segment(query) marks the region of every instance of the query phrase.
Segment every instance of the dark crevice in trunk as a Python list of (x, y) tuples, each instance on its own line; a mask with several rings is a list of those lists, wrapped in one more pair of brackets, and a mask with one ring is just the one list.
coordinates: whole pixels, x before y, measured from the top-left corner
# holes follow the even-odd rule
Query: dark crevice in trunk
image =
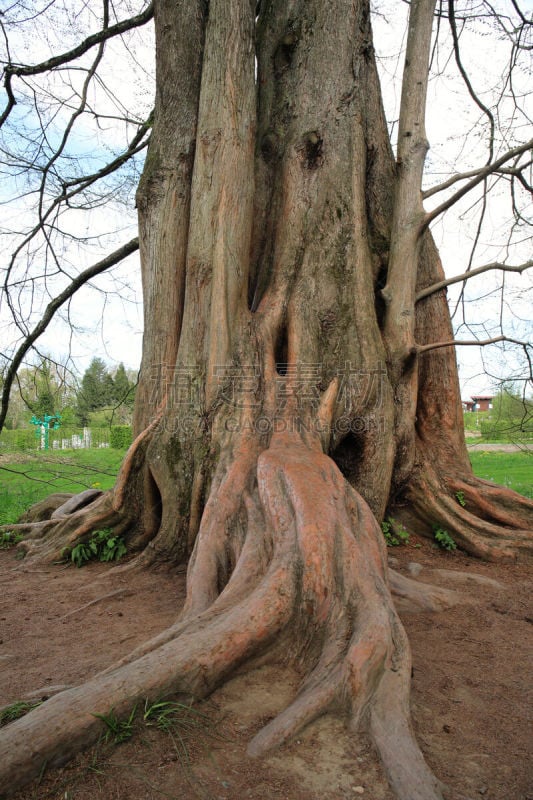
[(161, 525), (163, 513), (163, 507), (162, 496), (158, 486), (150, 469), (147, 469), (147, 473), (145, 481), (145, 515), (144, 526), (146, 538), (149, 540), (153, 539), (159, 531)]
[(384, 326), (386, 310), (386, 305), (381, 293), (382, 289), (385, 287), (387, 280), (387, 265), (382, 262), (375, 282), (375, 300), (374, 300), (376, 316), (379, 328), (382, 332)]
[(275, 349), (275, 354), (276, 370), (278, 374), (283, 376), (287, 374), (288, 364), (288, 334), (286, 325), (282, 325), (278, 333)]
[(358, 480), (361, 466), (364, 462), (363, 458), (364, 442), (363, 437), (350, 431), (337, 446), (331, 455), (332, 460), (334, 461), (343, 475), (350, 485), (355, 486)]
[(302, 158), (304, 166), (310, 170), (316, 169), (322, 165), (324, 160), (323, 155), (323, 139), (319, 132), (315, 130), (304, 134), (302, 145), (297, 148)]

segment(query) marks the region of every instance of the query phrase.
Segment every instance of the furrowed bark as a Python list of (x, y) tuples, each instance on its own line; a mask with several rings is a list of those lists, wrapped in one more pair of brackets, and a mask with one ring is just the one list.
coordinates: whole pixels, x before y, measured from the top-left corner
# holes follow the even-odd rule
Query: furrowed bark
[(136, 396), (134, 431), (139, 434), (152, 420), (154, 412), (164, 402), (172, 382), (182, 322), (192, 174), (196, 143), (196, 132), (205, 24), (205, 4), (199, 0), (176, 4), (167, 0), (160, 0), (155, 4), (156, 50), (156, 95), (153, 130), (141, 181), (137, 191), (137, 205), (139, 212), (139, 235), (143, 288), (144, 318), (143, 355)]

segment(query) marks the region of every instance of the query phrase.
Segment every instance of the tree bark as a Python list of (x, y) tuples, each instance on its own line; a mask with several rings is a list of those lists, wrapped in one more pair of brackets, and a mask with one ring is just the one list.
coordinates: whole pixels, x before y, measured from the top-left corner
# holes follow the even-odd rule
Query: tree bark
[[(102, 725), (92, 715), (93, 710), (125, 713), (138, 699), (173, 692), (199, 698), (211, 691), (235, 669), (257, 658), (290, 658), (306, 676), (292, 705), (258, 734), (249, 747), (253, 756), (281, 743), (320, 713), (331, 710), (370, 730), (399, 800), (431, 800), (442, 795), (416, 744), (409, 722), (410, 645), (391, 599), (390, 587), (436, 607), (447, 599), (388, 572), (380, 523), (390, 510), (417, 531), (431, 536), (433, 524), (445, 527), (468, 552), (491, 558), (510, 558), (531, 549), (532, 503), (506, 490), (491, 488), (473, 477), (464, 443), (456, 363), (449, 347), (417, 355), (416, 345), (453, 339), (444, 289), (416, 302), (417, 294), (444, 277), (430, 234), (423, 227), (420, 185), (424, 156), (423, 109), (433, 2), (412, 1), (410, 49), (423, 37), (416, 64), (407, 65), (400, 164), (394, 162), (382, 106), (367, 1), (273, 0), (263, 3), (257, 20), (251, 0), (175, 3), (159, 0), (155, 8), (158, 88), (153, 137), (138, 195), (145, 315), (143, 360), (136, 412), (137, 435), (113, 491), (65, 517), (26, 523), (23, 547), (31, 558), (53, 557), (98, 526), (113, 525), (139, 553), (134, 566), (189, 561), (186, 609), (174, 626), (89, 683), (56, 696), (0, 734), (0, 786), (6, 792), (98, 737)], [(454, 497), (459, 490), (467, 500), (463, 509)]]

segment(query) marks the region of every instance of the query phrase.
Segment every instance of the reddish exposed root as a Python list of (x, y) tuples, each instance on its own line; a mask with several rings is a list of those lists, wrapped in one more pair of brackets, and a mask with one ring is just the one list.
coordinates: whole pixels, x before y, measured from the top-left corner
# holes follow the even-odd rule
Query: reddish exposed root
[(394, 516), (410, 529), (427, 536), (432, 536), (434, 528), (438, 527), (448, 532), (459, 547), (472, 555), (490, 561), (512, 561), (533, 556), (533, 502), (513, 491), (469, 475), (459, 478), (450, 476), (444, 469), (439, 473), (429, 462), (423, 462), (407, 488), (401, 505), (394, 509)]
[(77, 688), (63, 692), (0, 732), (0, 791), (11, 791), (38, 774), (44, 764), (58, 765), (98, 738), (103, 726), (93, 713), (127, 714), (136, 702), (172, 694), (197, 698), (206, 696), (238, 667), (255, 659), (281, 658), (298, 665), (307, 675), (293, 703), (252, 740), (249, 753), (257, 756), (285, 741), (316, 717), (329, 710), (348, 715), (354, 727), (368, 724), (399, 800), (437, 800), (441, 793), (415, 742), (409, 723), (410, 654), (407, 638), (395, 611), (388, 587), (385, 547), (378, 524), (362, 499), (348, 485), (333, 462), (318, 449), (305, 444), (294, 434), (278, 434), (260, 456), (246, 449), (239, 453), (217, 486), (223, 489), (224, 503), (208, 502), (189, 572), (187, 604), (183, 616), (175, 625), (106, 671)]
[(447, 482), (455, 498), (458, 494), (462, 495), (465, 508), (480, 518), (511, 529), (524, 530), (530, 529), (533, 522), (533, 503), (527, 498), (513, 491), (501, 486), (496, 485), (489, 481), (470, 476), (462, 480), (458, 479), (452, 479)]
[(113, 527), (118, 536), (127, 529), (130, 523), (129, 519), (113, 510), (112, 503), (112, 491), (98, 496), (93, 502), (64, 515), (53, 515), (48, 519), (25, 523), (3, 526), (7, 529), (19, 532), (25, 537), (18, 545), (18, 549), (33, 559), (52, 561), (60, 560), (63, 556), (65, 549), (71, 548), (78, 542), (89, 536), (92, 531), (107, 527)]

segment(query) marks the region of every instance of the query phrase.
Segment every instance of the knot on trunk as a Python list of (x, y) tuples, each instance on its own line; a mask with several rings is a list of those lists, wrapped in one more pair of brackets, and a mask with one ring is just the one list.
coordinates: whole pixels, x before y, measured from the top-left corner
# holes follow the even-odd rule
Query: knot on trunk
[(290, 67), (299, 38), (298, 32), (290, 28), (279, 43), (274, 54), (274, 70), (276, 78), (280, 78), (283, 73)]
[(317, 131), (309, 131), (302, 136), (302, 143), (297, 149), (301, 156), (304, 167), (311, 170), (319, 168), (323, 163), (323, 139)]

